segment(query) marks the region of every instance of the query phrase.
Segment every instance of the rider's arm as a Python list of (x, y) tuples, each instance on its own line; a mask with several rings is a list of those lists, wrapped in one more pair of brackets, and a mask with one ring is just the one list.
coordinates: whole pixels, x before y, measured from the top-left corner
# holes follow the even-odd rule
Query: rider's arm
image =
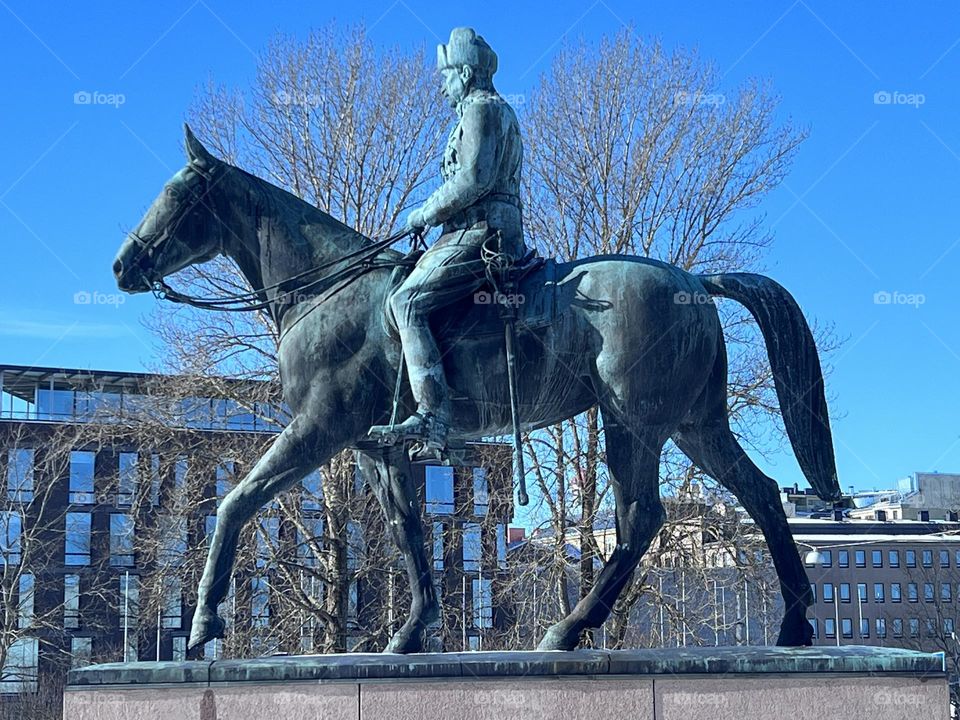
[(460, 211), (472, 205), (492, 188), (497, 178), (503, 152), (504, 132), (501, 125), (501, 112), (496, 102), (472, 102), (464, 108), (461, 120), (461, 142), (459, 150), (459, 167), (455, 174), (440, 186), (423, 205), (423, 219), (431, 226), (438, 226)]

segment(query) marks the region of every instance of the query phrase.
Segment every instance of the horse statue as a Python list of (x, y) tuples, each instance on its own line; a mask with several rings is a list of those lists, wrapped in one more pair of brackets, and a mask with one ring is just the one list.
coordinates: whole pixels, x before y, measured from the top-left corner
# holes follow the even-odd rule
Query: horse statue
[[(661, 449), (669, 438), (700, 468), (735, 495), (763, 533), (777, 571), (785, 606), (777, 644), (791, 646), (811, 645), (812, 629), (805, 616), (812, 593), (774, 482), (749, 459), (729, 428), (727, 409), (727, 356), (714, 297), (730, 298), (744, 305), (756, 319), (765, 341), (786, 430), (803, 473), (822, 500), (841, 501), (819, 360), (812, 335), (796, 302), (779, 284), (762, 275), (735, 273), (695, 275), (651, 258), (609, 255), (562, 263), (550, 261), (521, 280), (518, 289), (525, 299), (517, 324), (517, 398), (524, 431), (541, 428), (599, 406), (605, 432), (606, 454), (616, 506), (616, 545), (588, 594), (543, 636), (539, 650), (575, 650), (584, 629), (600, 627), (664, 521), (658, 474)], [(404, 411), (414, 406), (407, 386), (400, 387), (401, 347), (384, 310), (405, 256), (367, 238), (300, 198), (211, 155), (186, 127), (187, 164), (169, 180), (136, 229), (123, 241), (112, 267), (120, 290), (132, 293), (153, 291), (183, 300), (163, 283), (168, 275), (221, 254), (233, 259), (253, 290), (243, 298), (249, 307), (267, 311), (280, 328), (279, 367), (284, 397), (293, 417), (264, 455), (222, 502), (200, 585), (189, 645), (194, 648), (225, 633), (216, 609), (227, 593), (240, 530), (266, 503), (347, 447), (362, 447), (371, 426), (389, 422), (397, 401)], [(434, 319), (453, 399), (453, 435), (466, 440), (509, 434), (511, 421), (502, 318), (496, 306), (466, 299)], [(391, 535), (402, 554), (412, 593), (409, 616), (389, 641), (386, 652), (406, 653), (422, 651), (424, 631), (439, 613), (408, 454), (397, 448), (358, 450), (358, 464), (382, 506)], [(198, 305), (227, 310), (228, 300), (195, 301)]]

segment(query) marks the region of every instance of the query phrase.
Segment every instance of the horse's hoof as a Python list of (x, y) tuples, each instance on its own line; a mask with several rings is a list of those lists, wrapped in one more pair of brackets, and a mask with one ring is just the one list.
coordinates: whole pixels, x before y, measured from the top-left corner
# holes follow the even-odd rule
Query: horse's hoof
[(811, 646), (813, 643), (813, 632), (812, 625), (804, 618), (798, 621), (790, 621), (784, 620), (777, 640), (777, 646), (788, 647), (796, 647)]
[(579, 636), (571, 636), (569, 632), (559, 625), (555, 625), (548, 629), (544, 637), (539, 644), (537, 648), (538, 651), (570, 651), (575, 650), (579, 643)]
[(188, 651), (200, 646), (211, 640), (225, 637), (226, 623), (218, 614), (207, 611), (204, 611), (198, 608), (194, 616), (190, 636), (188, 642)]

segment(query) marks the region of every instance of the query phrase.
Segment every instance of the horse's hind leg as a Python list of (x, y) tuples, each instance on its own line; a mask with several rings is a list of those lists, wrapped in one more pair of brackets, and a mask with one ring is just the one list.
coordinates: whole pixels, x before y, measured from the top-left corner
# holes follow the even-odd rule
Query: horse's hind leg
[(384, 652), (403, 653), (422, 651), (424, 630), (439, 616), (439, 608), (433, 583), (431, 569), (424, 546), (423, 526), (418, 496), (411, 474), (410, 463), (403, 448), (399, 447), (384, 450), (384, 455), (379, 456), (362, 452), (356, 453), (360, 469), (382, 506), (389, 533), (403, 556), (412, 595), (410, 616), (389, 642)]
[(538, 649), (543, 650), (571, 650), (577, 647), (582, 630), (600, 626), (605, 621), (624, 587), (664, 521), (665, 515), (660, 498), (658, 477), (660, 453), (665, 436), (648, 428), (633, 432), (608, 411), (604, 415), (607, 461), (616, 504), (616, 528), (617, 544), (590, 591), (577, 605), (568, 617), (549, 628)]
[(226, 624), (217, 614), (217, 607), (227, 594), (241, 529), (260, 509), (276, 495), (296, 483), (342, 448), (333, 444), (328, 432), (320, 433), (316, 422), (297, 415), (245, 477), (223, 498), (217, 512), (217, 520), (198, 590), (198, 602), (192, 625), (188, 647), (194, 648), (212, 639), (223, 636)]
[(783, 646), (812, 645), (812, 629), (806, 618), (806, 611), (812, 600), (809, 582), (788, 524), (776, 483), (762, 472), (748, 457), (729, 428), (724, 406), (722, 413), (714, 413), (707, 423), (696, 425), (683, 425), (674, 438), (679, 448), (697, 465), (728, 489), (733, 492), (762, 531), (776, 568), (785, 605), (785, 612), (777, 643)]

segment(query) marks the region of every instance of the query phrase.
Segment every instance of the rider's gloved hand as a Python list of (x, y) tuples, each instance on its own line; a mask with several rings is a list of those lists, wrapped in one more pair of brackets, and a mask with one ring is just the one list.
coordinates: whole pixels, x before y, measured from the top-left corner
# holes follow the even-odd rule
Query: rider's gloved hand
[(425, 231), (427, 224), (423, 217), (423, 213), (422, 208), (414, 208), (409, 214), (406, 221), (407, 229), (414, 231), (421, 235)]

